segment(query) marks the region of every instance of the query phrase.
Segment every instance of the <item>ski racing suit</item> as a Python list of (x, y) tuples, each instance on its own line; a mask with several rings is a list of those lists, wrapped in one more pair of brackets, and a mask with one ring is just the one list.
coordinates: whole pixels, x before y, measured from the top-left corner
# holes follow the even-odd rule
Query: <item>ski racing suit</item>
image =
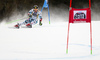
[(36, 13), (33, 9), (31, 9), (28, 14), (29, 15), (31, 15), (31, 17), (30, 17), (22, 23), (19, 24), (21, 25), (31, 23), (29, 24), (34, 25), (38, 23), (38, 16), (40, 20), (39, 22), (39, 26), (42, 20), (42, 12), (38, 10)]

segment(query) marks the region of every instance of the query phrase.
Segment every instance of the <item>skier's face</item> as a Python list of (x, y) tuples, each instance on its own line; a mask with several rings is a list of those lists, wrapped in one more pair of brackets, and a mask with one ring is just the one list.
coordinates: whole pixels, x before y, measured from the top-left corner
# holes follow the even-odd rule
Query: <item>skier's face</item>
[(35, 12), (39, 11), (37, 10), (39, 9), (34, 9)]

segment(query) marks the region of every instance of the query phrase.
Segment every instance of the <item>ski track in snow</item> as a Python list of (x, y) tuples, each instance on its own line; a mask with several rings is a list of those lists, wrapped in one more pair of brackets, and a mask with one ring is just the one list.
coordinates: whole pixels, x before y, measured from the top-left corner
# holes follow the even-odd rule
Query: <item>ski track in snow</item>
[(45, 23), (43, 23), (43, 26), (36, 25), (31, 28), (27, 28), (24, 26), (23, 25), (20, 29), (16, 29), (12, 27), (17, 23), (7, 24), (1, 23), (0, 28), (0, 60), (95, 60), (100, 60), (100, 36), (100, 30), (99, 25), (100, 27), (100, 21), (92, 21), (92, 26), (93, 48), (93, 53), (91, 56), (90, 51), (90, 28), (89, 23), (70, 24), (69, 41), (69, 45), (68, 54), (66, 54), (67, 37), (68, 22), (51, 22), (51, 24)]

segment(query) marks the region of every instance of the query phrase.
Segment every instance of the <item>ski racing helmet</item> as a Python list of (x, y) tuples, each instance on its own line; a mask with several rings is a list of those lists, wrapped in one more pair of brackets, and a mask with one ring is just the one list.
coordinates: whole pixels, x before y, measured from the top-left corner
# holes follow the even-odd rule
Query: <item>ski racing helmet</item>
[(34, 4), (33, 9), (38, 9), (38, 7), (39, 6), (35, 5)]

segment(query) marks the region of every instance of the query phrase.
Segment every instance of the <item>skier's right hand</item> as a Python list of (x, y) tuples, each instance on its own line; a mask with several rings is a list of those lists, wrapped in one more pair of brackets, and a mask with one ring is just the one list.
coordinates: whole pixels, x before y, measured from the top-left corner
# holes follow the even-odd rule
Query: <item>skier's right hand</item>
[(28, 13), (28, 16), (31, 17), (32, 17), (32, 14)]
[(30, 13), (27, 14), (30, 15)]

